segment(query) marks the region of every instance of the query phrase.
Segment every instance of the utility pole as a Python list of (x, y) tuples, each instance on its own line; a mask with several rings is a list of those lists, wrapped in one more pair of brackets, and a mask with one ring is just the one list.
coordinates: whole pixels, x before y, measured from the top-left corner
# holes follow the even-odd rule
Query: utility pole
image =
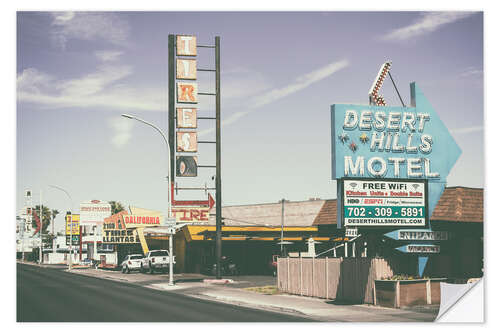
[(54, 228), (53, 215), (51, 211), (50, 214), (52, 231), (52, 251), (53, 253), (57, 252), (55, 250), (55, 240), (56, 238), (54, 232)]

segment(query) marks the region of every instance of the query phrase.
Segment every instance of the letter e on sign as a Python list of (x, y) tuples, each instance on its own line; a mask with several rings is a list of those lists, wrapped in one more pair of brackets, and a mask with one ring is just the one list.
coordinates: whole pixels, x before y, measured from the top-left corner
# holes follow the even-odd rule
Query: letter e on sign
[(178, 108), (176, 109), (177, 113), (177, 128), (197, 128), (197, 109), (195, 108)]
[(196, 56), (197, 54), (196, 43), (196, 36), (184, 35), (177, 35), (176, 38), (176, 52), (177, 56)]

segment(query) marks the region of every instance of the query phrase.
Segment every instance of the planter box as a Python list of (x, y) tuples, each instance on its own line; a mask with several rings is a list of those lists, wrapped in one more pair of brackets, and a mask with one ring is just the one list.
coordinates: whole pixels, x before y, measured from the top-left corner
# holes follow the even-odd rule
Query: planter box
[(440, 302), (440, 282), (447, 280), (443, 278), (441, 279), (427, 279), (405, 280), (374, 280), (374, 304), (381, 306), (398, 308), (418, 305), (439, 304)]

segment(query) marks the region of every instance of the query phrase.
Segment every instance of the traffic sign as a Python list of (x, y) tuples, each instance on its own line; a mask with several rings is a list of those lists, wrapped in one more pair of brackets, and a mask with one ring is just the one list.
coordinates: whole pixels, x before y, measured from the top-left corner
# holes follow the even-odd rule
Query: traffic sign
[(448, 240), (448, 231), (432, 231), (429, 229), (398, 229), (400, 230), (395, 230), (385, 234), (386, 237), (391, 238), (395, 240), (420, 241), (443, 241)]
[(354, 237), (358, 236), (358, 228), (346, 228), (345, 231), (345, 236), (348, 237)]
[(425, 253), (425, 254), (436, 253), (440, 253), (440, 246), (438, 245), (424, 244), (410, 244), (399, 247), (395, 249), (404, 253), (416, 253), (420, 254)]

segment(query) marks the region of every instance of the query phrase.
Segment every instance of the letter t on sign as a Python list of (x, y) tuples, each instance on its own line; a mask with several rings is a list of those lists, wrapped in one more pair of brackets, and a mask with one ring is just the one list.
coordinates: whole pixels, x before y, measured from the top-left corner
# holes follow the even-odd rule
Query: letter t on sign
[(177, 35), (176, 42), (176, 46), (177, 53), (176, 51), (177, 56), (196, 56), (197, 54), (196, 43), (196, 36)]

